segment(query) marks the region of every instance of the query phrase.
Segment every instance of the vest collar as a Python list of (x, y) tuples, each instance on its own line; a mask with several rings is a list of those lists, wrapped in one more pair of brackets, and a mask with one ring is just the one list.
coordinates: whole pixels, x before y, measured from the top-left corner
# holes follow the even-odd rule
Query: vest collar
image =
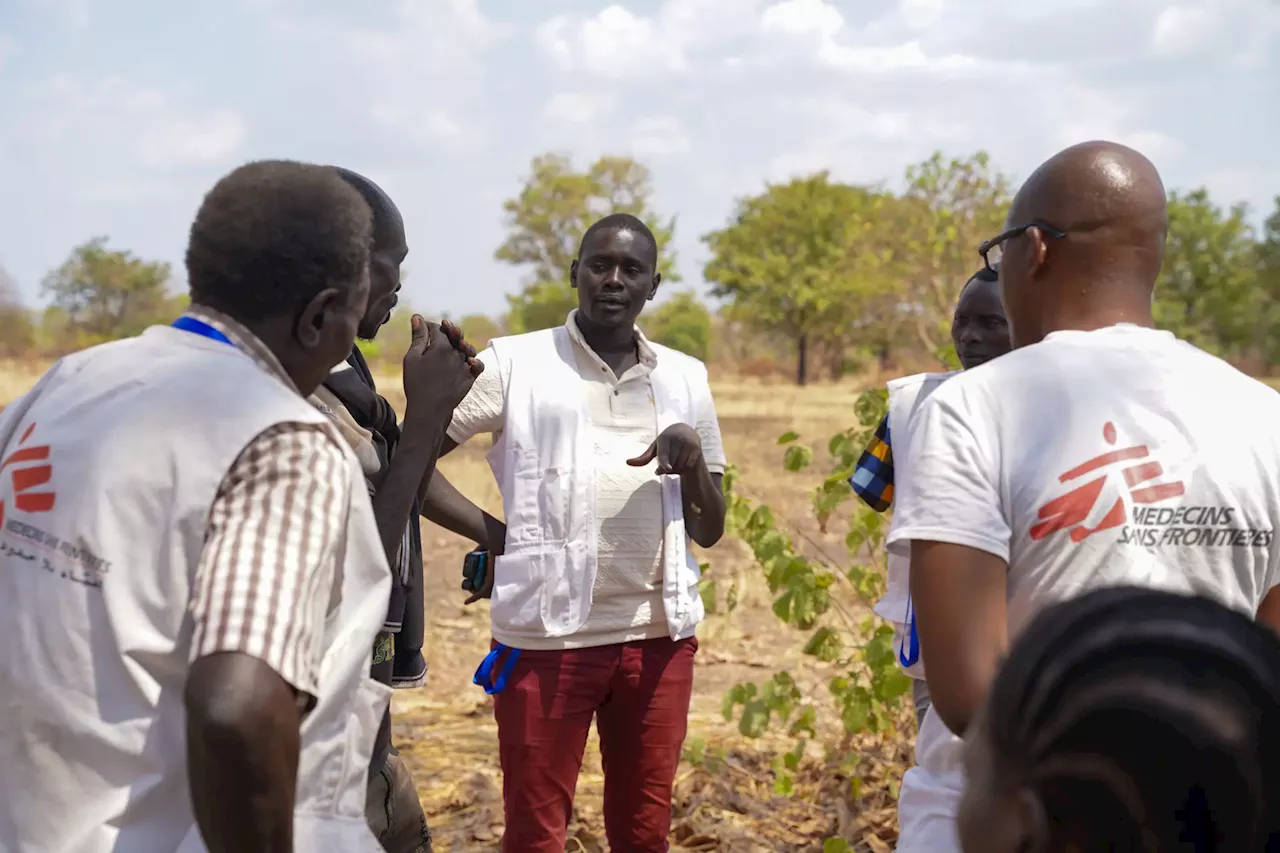
[(244, 326), (228, 316), (209, 307), (193, 303), (187, 309), (185, 313), (211, 326), (221, 332), (240, 350), (249, 356), (263, 370), (275, 376), (297, 393), (298, 388), (274, 354), (266, 345)]

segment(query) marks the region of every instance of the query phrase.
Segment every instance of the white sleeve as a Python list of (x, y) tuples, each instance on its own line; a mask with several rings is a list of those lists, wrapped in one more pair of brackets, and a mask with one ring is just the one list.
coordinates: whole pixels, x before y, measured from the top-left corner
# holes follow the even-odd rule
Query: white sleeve
[(706, 467), (711, 474), (723, 474), (728, 465), (712, 393), (704, 372), (694, 386), (696, 395), (695, 404), (695, 428), (699, 435)]
[(505, 422), (505, 384), (499, 368), (499, 360), (490, 346), (476, 355), (486, 368), (475, 380), (467, 395), (454, 411), (451, 423), (447, 430), (447, 436), (460, 446), (479, 433), (496, 433), (503, 429)]
[(959, 411), (965, 397), (944, 394), (942, 388), (921, 404), (909, 421), (909, 439), (905, 452), (910, 455), (909, 477), (895, 482), (894, 520), (888, 544), (913, 540), (935, 541), (972, 547), (1009, 561), (1011, 533), (1002, 505), (998, 485), (998, 452), (990, 438), (979, 433), (982, 424), (992, 422), (986, 412)]

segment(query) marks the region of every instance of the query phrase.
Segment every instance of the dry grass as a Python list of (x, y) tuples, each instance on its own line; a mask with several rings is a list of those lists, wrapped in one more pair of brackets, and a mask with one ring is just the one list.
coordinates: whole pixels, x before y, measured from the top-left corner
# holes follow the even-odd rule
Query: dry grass
[[(715, 578), (740, 583), (740, 606), (731, 614), (711, 615), (702, 627), (687, 753), (677, 779), (673, 850), (722, 851), (819, 851), (824, 837), (837, 833), (856, 841), (855, 850), (888, 851), (897, 835), (894, 805), (890, 799), (850, 801), (848, 780), (814, 744), (790, 798), (772, 794), (771, 759), (793, 745), (779, 734), (748, 742), (719, 711), (725, 690), (742, 680), (760, 681), (786, 667), (812, 695), (822, 697), (831, 671), (801, 654), (802, 636), (779, 623), (769, 610), (770, 597), (749, 554), (741, 542), (726, 540), (703, 555)], [(397, 742), (412, 769), (437, 840), (436, 851), (498, 851), (502, 829), (501, 784), (490, 700), (470, 679), (488, 644), (487, 604), (464, 608), (458, 584), (467, 541), (424, 523), (428, 591), (427, 604), (429, 682), (425, 689), (399, 692), (394, 699)], [(712, 382), (728, 456), (742, 471), (743, 492), (768, 503), (816, 548), (843, 555), (842, 531), (823, 534), (809, 522), (808, 491), (819, 481), (820, 473), (793, 475), (782, 472), (776, 437), (787, 429), (821, 440), (851, 423), (857, 385), (815, 385), (803, 389), (750, 379)], [(606, 852), (602, 819), (602, 774), (598, 749), (592, 737), (584, 762), (567, 851)], [(440, 470), (465, 493), (490, 510), (500, 510), (500, 499), (484, 457), (485, 442), (474, 442), (442, 460)], [(0, 406), (31, 386), (44, 365), (0, 365)], [(905, 741), (892, 755), (867, 754), (860, 772), (869, 777), (899, 774), (907, 757)], [(379, 385), (399, 405), (397, 377), (385, 377)]]

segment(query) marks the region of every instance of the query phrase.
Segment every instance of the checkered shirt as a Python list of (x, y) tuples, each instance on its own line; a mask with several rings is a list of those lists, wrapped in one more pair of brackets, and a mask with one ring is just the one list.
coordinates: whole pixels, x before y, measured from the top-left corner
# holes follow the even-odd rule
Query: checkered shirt
[(872, 439), (859, 458), (854, 472), (849, 481), (855, 493), (876, 512), (886, 512), (892, 504), (894, 491), (894, 469), (887, 413), (880, 422)]

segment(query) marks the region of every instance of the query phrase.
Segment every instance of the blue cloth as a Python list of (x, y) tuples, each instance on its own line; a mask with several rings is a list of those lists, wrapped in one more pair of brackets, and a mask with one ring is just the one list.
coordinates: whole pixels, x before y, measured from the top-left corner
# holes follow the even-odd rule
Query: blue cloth
[(912, 601), (908, 599), (905, 621), (910, 628), (899, 649), (899, 662), (905, 669), (914, 665), (920, 660), (920, 647), (915, 614)]
[[(502, 644), (498, 644), (486, 656), (474, 674), (473, 683), (482, 687), (489, 696), (500, 692), (505, 689), (509, 677), (522, 650), (507, 647)], [(510, 652), (505, 663), (501, 668), (496, 678), (491, 680), (493, 669), (499, 657), (505, 651)]]
[(223, 333), (207, 323), (189, 315), (184, 314), (171, 324), (175, 328), (189, 332), (233, 346), (233, 342)]

